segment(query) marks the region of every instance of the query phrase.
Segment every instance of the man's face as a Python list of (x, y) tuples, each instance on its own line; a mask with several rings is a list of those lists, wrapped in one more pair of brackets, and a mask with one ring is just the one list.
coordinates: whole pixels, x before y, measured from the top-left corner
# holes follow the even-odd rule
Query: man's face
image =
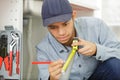
[(70, 44), (72, 40), (74, 36), (75, 38), (75, 32), (73, 19), (68, 20), (70, 21), (62, 22), (58, 22), (48, 25), (48, 29), (49, 31), (57, 40), (58, 41), (62, 44), (66, 45), (70, 45)]

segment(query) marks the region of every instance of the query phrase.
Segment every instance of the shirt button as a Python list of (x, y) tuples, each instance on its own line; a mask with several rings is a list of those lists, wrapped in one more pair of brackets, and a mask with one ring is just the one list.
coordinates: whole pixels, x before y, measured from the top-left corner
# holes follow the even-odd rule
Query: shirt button
[(77, 51), (77, 53), (80, 58), (80, 55)]
[(61, 50), (60, 53), (63, 53), (64, 51), (65, 50)]
[(79, 64), (79, 67), (81, 67), (81, 64)]
[(85, 76), (83, 79), (84, 80), (86, 80)]
[(101, 59), (101, 56), (99, 56), (98, 59)]

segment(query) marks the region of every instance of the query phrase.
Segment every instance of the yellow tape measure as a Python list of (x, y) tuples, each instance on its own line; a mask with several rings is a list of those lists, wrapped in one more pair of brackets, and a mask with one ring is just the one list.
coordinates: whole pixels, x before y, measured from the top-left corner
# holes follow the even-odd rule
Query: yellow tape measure
[[(72, 50), (69, 56), (68, 57), (68, 58), (65, 63), (62, 69), (62, 72), (66, 72), (67, 69), (71, 61), (74, 57), (75, 54), (78, 49), (78, 46), (74, 46), (73, 45)], [(74, 38), (73, 40), (73, 44), (75, 42), (78, 42), (78, 38)]]

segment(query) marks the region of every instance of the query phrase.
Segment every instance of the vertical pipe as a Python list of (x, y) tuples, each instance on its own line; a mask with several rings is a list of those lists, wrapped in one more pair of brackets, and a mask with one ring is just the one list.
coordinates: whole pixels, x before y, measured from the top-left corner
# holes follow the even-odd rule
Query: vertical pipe
[(28, 34), (27, 32), (28, 37), (28, 41), (27, 39), (28, 45), (28, 55), (29, 53), (28, 58), (29, 56), (28, 68), (27, 79), (30, 80), (31, 72), (32, 68), (31, 64), (32, 60), (32, 43), (31, 45), (32, 39), (32, 17), (30, 17), (29, 21), (28, 30)]

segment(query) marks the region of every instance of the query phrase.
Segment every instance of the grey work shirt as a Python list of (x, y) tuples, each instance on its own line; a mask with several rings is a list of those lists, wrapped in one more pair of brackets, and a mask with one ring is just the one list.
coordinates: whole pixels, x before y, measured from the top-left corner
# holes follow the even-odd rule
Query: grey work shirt
[[(78, 37), (85, 40), (95, 43), (97, 47), (97, 51), (95, 56), (85, 56), (81, 54), (76, 53), (74, 60), (73, 67), (72, 65), (71, 73), (69, 79), (70, 80), (87, 80), (91, 75), (94, 71), (97, 66), (98, 62), (100, 61), (104, 61), (112, 57), (115, 57), (120, 59), (120, 43), (117, 39), (113, 32), (109, 29), (105, 23), (98, 19), (90, 17), (80, 17), (82, 18), (77, 18), (74, 22), (74, 26), (76, 30), (77, 34), (77, 38)], [(64, 46), (58, 42), (57, 41), (49, 32), (48, 35), (38, 44), (36, 48), (37, 50), (37, 60), (40, 61), (54, 61), (59, 59), (66, 60), (71, 50), (71, 47), (65, 46)], [(39, 79), (42, 80), (48, 80), (49, 74), (48, 69), (48, 65), (38, 65), (39, 71)]]

